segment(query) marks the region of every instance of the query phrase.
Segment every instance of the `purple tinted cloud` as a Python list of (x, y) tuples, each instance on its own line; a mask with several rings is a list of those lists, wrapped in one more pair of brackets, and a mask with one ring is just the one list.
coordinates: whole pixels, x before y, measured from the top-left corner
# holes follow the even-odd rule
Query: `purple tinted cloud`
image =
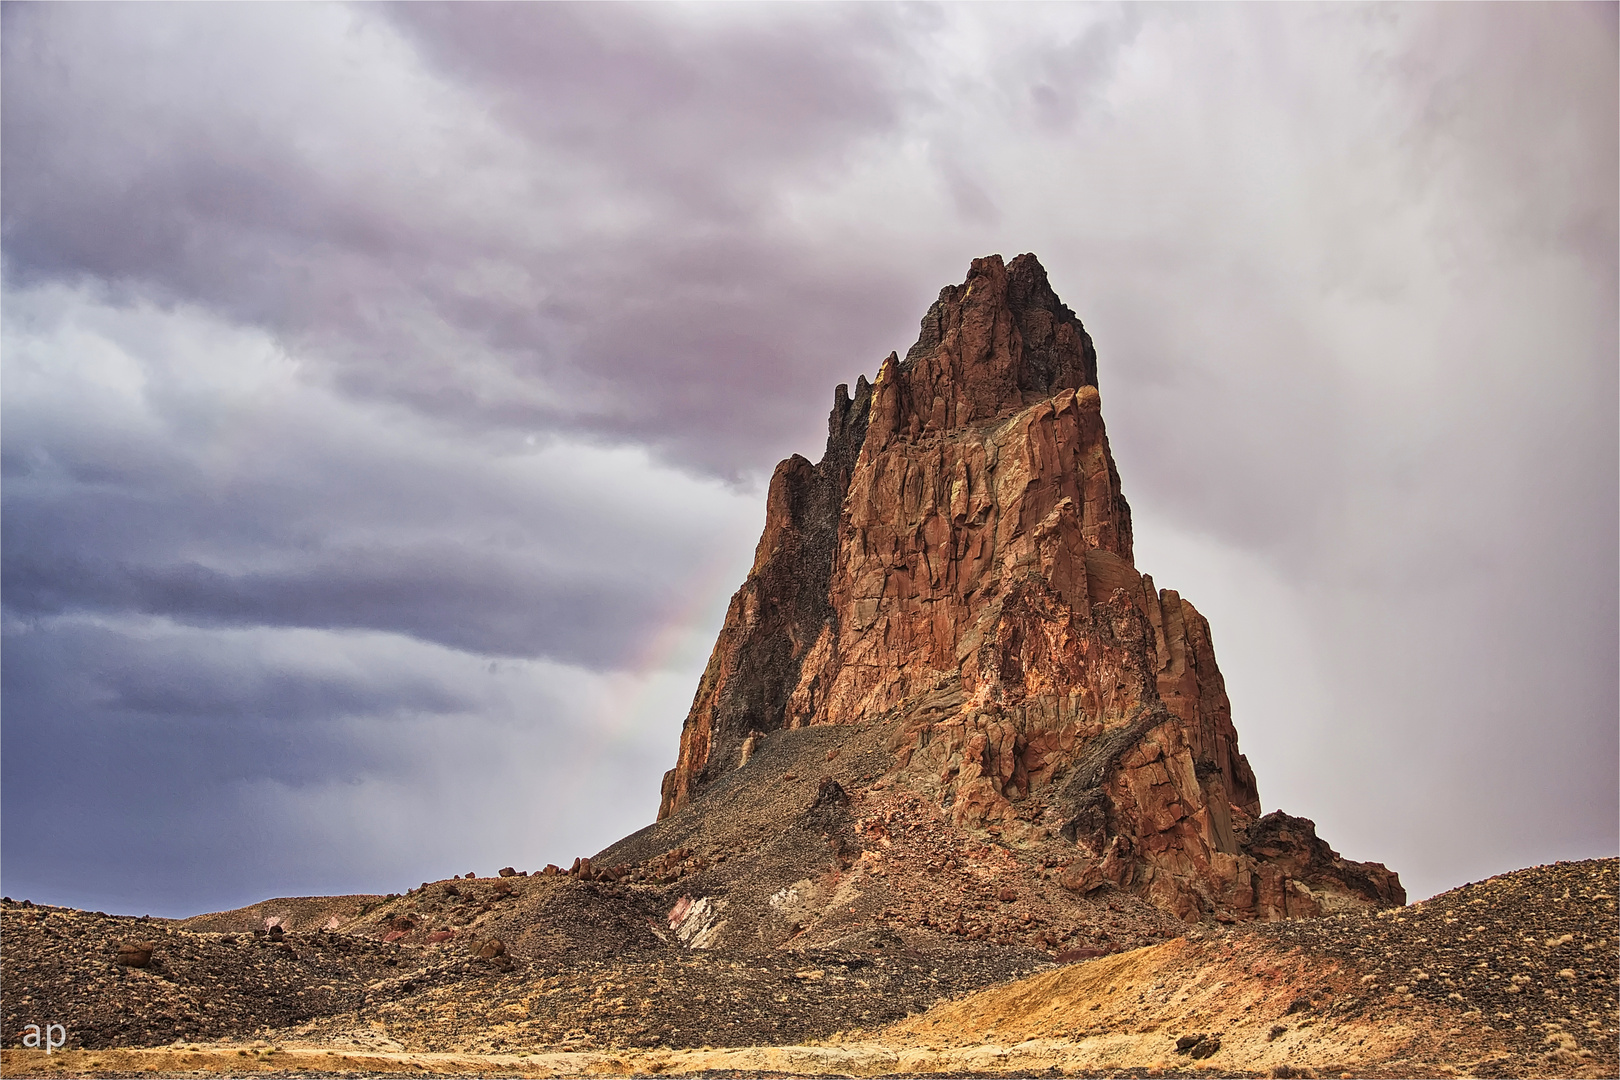
[[(256, 98), (273, 60), (295, 67), (306, 27), (278, 26), (256, 50), (236, 37), (234, 16), (140, 18), (21, 9), (9, 14), (4, 125), (13, 151), (4, 165), (6, 269), (13, 281), (88, 277), (151, 296), (193, 300), (292, 340), (350, 393), (391, 399), (472, 425), (579, 431), (652, 442), (692, 464), (734, 475), (761, 469), (755, 453), (787, 423), (804, 432), (800, 403), (880, 357), (877, 330), (893, 326), (905, 292), (862, 264), (816, 265), (802, 243), (771, 235), (784, 180), (808, 184), (859, 154), (882, 153), (900, 112), (892, 70), (907, 47), (887, 14), (857, 7), (687, 27), (656, 9), (496, 6), (471, 10), (411, 5), (382, 12), (354, 11), (350, 33), (383, 39), (379, 53), (414, 48), (430, 68), (412, 80), (413, 106), (486, 112), (470, 134), (440, 129), (452, 120), (429, 114), (414, 145), (369, 144), (375, 168), (348, 171), (304, 144), (368, 139), (366, 104), (337, 102), (331, 118), (289, 113), (289, 102)], [(827, 327), (864, 331), (869, 357), (825, 354)], [(369, 56), (335, 58), (311, 80), (339, 88)], [(100, 55), (108, 70), (89, 80), (72, 66), (71, 47)], [(249, 71), (192, 61), (213, 42), (223, 55), (242, 54)]]
[[(1391, 861), (1416, 895), (1536, 859), (1614, 850), (1616, 808), (1616, 129), (1613, 5), (1372, 9), (531, 5), (101, 7), (10, 3), (0, 9), (0, 210), (5, 296), (3, 595), (6, 623), (5, 838), (8, 891), (182, 911), (285, 889), (399, 889), (483, 835), (482, 857), (566, 859), (642, 823), (725, 601), (758, 537), (760, 478), (786, 453), (817, 454), (832, 388), (909, 345), (926, 304), (977, 255), (1035, 250), (1096, 341), (1113, 446), (1140, 521), (1143, 567), (1210, 615), (1263, 799), (1312, 818), (1349, 855)], [(186, 871), (198, 852), (232, 873)], [(206, 882), (251, 881), (226, 898)]]

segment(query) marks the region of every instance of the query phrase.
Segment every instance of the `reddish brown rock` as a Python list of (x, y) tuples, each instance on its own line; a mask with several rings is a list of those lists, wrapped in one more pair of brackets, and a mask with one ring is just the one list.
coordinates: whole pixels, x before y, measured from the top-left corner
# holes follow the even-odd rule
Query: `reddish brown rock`
[(942, 290), (904, 362), (891, 353), (871, 384), (837, 388), (822, 462), (794, 457), (778, 466), (768, 493), (766, 522), (750, 574), (733, 600), (683, 731), (678, 762), (665, 777), (660, 819), (680, 811), (719, 778), (748, 762), (761, 736), (785, 728), (882, 722), (893, 727), (894, 769), (882, 782), (909, 788), (936, 805), (956, 828), (994, 830), (1010, 844), (1037, 842), (1056, 831), (1076, 848), (1061, 883), (1082, 894), (1107, 885), (1136, 892), (1181, 917), (1279, 918), (1404, 901), (1396, 876), (1379, 866), (1346, 863), (1316, 838), (1310, 822), (1262, 813), (1255, 778), (1239, 747), (1208, 624), (1193, 605), (1135, 569), (1130, 515), (1103, 425), (1093, 345), (1078, 319), (1054, 294), (1036, 258), (1024, 254), (1005, 266), (998, 255), (974, 261), (964, 284)]
[(145, 968), (149, 966), (156, 946), (153, 942), (140, 941), (121, 943), (117, 949), (117, 963), (122, 966), (138, 968)]

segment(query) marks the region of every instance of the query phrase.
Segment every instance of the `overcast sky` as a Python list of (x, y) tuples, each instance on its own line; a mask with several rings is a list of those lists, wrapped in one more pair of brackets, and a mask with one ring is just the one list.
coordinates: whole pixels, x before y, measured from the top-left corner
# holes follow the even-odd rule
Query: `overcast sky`
[(927, 304), (978, 255), (1034, 251), (1095, 339), (1106, 420), (1136, 523), (1138, 565), (1206, 613), (1264, 805), (1312, 818), (1338, 851), (1396, 868), (1413, 899), (1525, 864), (1617, 853), (1617, 287), (1616, 6), (531, 6), (10, 5), (3, 6), (3, 835), (3, 890), (12, 897), (131, 913), (185, 915), (279, 895), (395, 891), (456, 873), (569, 862), (652, 820), (700, 670), (764, 521), (763, 482), (786, 454), (820, 455), (833, 390), (911, 344)]

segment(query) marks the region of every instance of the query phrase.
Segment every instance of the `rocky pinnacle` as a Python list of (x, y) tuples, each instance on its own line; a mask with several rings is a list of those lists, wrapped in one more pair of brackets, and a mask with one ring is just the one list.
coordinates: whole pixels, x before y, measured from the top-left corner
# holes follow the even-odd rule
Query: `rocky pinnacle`
[(765, 525), (749, 575), (735, 595), (684, 725), (676, 767), (665, 775), (659, 818), (698, 808), (705, 790), (745, 762), (754, 742), (774, 731), (823, 725), (886, 725), (893, 765), (877, 784), (914, 790), (958, 830), (993, 830), (1009, 844), (1044, 841), (1055, 810), (1061, 837), (1076, 849), (1064, 883), (1080, 893), (1107, 885), (1135, 892), (1180, 918), (1276, 919), (1403, 903), (1398, 877), (1380, 865), (1344, 861), (1316, 836), (1311, 821), (1262, 811), (1254, 774), (1241, 752), (1206, 619), (1174, 590), (1160, 589), (1134, 565), (1131, 519), (1102, 419), (1095, 349), (1079, 318), (1055, 295), (1036, 257), (975, 259), (963, 284), (942, 289), (904, 360), (891, 353), (873, 380), (835, 390), (826, 450), (817, 465), (797, 455), (778, 465), (769, 487)]

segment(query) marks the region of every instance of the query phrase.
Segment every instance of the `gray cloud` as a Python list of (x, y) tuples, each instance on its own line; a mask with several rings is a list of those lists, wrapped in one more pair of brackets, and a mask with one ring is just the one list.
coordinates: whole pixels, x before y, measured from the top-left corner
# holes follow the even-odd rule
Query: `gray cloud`
[(770, 185), (787, 174), (838, 171), (851, 150), (874, 133), (891, 129), (900, 121), (895, 67), (913, 48), (882, 9), (850, 5), (774, 13), (709, 11), (693, 17), (654, 6), (490, 5), (471, 16), (448, 3), (391, 6), (388, 14), (432, 61), (460, 82), (484, 90), (509, 125), (555, 153), (581, 157), (624, 189), (688, 218), (672, 223), (677, 233), (700, 223), (756, 218), (768, 211), (776, 193)]
[(660, 621), (671, 598), (647, 592), (647, 582), (583, 581), (568, 575), (539, 576), (528, 566), (466, 565), (460, 548), (448, 546), (414, 551), (360, 550), (288, 572), (227, 574), (196, 563), (152, 567), (56, 557), (32, 558), (26, 548), (15, 555), (8, 535), (5, 576), (6, 604), (21, 616), (88, 611), (113, 611), (163, 615), (201, 625), (241, 625), (384, 630), (491, 656), (543, 656), (590, 666), (619, 666), (633, 659), (639, 633)]
[[(473, 11), (409, 4), (383, 16), (361, 8), (346, 15), (358, 44), (348, 53), (309, 39), (334, 19), (277, 20), (253, 41), (233, 15), (164, 12), (156, 18), (22, 9), (9, 18), (4, 125), (16, 151), (4, 165), (7, 272), (15, 281), (85, 274), (146, 295), (193, 300), (286, 337), (351, 393), (393, 400), (474, 426), (583, 431), (656, 443), (683, 460), (734, 475), (758, 470), (757, 447), (779, 441), (784, 422), (806, 434), (799, 403), (880, 357), (877, 328), (892, 324), (904, 293), (864, 265), (817, 266), (803, 243), (769, 235), (784, 180), (809, 184), (861, 153), (879, 153), (900, 109), (888, 70), (904, 45), (880, 15), (860, 7), (684, 28), (656, 9), (494, 6)], [(390, 144), (366, 95), (315, 102), (320, 91), (341, 92), (360, 65), (397, 61), (412, 48), (433, 66), (404, 78), (399, 111), (421, 109), (420, 130)], [(866, 357), (828, 356), (822, 343), (828, 326), (866, 328)], [(93, 76), (71, 65), (74, 49), (97, 53), (102, 67)], [(365, 164), (341, 159), (355, 139), (367, 143)], [(268, 70), (278, 63), (309, 82), (298, 88)], [(500, 122), (450, 127), (485, 111)], [(316, 155), (308, 143), (331, 145), (335, 157)], [(811, 258), (783, 260), (783, 245)], [(753, 407), (735, 408), (739, 389)]]
[(242, 890), (400, 888), (469, 846), (560, 860), (631, 828), (650, 804), (725, 601), (758, 537), (761, 477), (787, 452), (817, 453), (831, 388), (909, 344), (926, 304), (978, 254), (1035, 250), (1096, 339), (1114, 452), (1140, 519), (1142, 566), (1209, 614), (1266, 805), (1312, 816), (1347, 854), (1390, 861), (1417, 895), (1530, 861), (1615, 850), (1617, 734), (1616, 137), (1616, 23), (1613, 6), (1298, 8), (739, 6), (96, 7), (7, 4), (0, 48), (0, 198), (4, 259), (5, 841), (9, 892), (176, 910), (224, 901), (186, 867), (198, 853), (241, 872)]

